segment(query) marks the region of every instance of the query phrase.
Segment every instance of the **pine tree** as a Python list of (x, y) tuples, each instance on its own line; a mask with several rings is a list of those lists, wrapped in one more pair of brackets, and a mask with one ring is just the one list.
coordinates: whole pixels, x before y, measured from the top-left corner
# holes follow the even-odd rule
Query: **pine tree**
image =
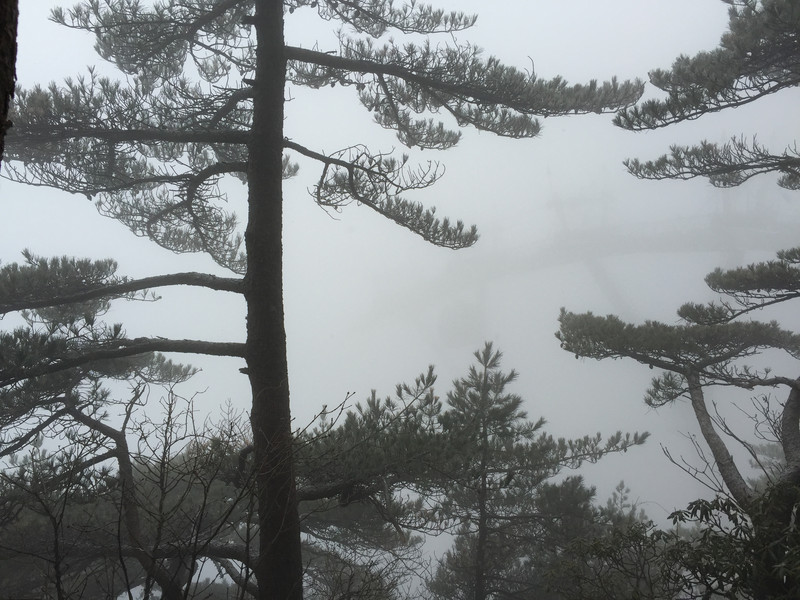
[[(749, 588), (756, 598), (796, 597), (798, 593), (794, 556), (797, 541), (788, 527), (797, 494), (798, 475), (794, 461), (800, 457), (800, 437), (797, 430), (797, 386), (794, 376), (778, 376), (745, 364), (749, 358), (769, 349), (779, 349), (797, 357), (796, 334), (772, 322), (747, 321), (750, 312), (797, 297), (797, 248), (778, 253), (778, 259), (727, 271), (717, 270), (705, 279), (709, 286), (724, 297), (720, 304), (703, 305), (687, 304), (678, 311), (682, 321), (678, 326), (646, 321), (643, 325), (626, 324), (616, 317), (562, 312), (560, 337), (564, 348), (577, 355), (601, 358), (626, 356), (665, 372), (654, 380), (645, 400), (654, 406), (669, 403), (680, 397), (687, 397), (726, 489), (720, 491), (734, 499), (731, 505), (724, 496), (715, 506), (699, 504), (689, 512), (694, 520), (713, 525), (711, 514), (736, 523), (742, 511), (754, 523), (753, 545), (743, 554), (724, 541), (715, 559), (700, 555), (697, 565), (722, 564), (733, 555), (751, 555), (756, 573), (743, 576), (748, 566), (719, 573), (721, 582), (742, 576), (746, 579), (730, 583), (738, 589)], [(798, 84), (800, 6), (792, 0), (725, 0), (730, 6), (728, 29), (715, 50), (677, 58), (671, 69), (650, 72), (651, 83), (668, 94), (664, 100), (649, 100), (619, 112), (614, 124), (633, 131), (654, 129), (696, 119), (708, 113), (739, 107)], [(647, 179), (687, 179), (705, 177), (718, 188), (736, 186), (763, 173), (777, 173), (779, 186), (792, 190), (800, 189), (800, 155), (794, 141), (781, 153), (774, 153), (757, 141), (755, 133), (738, 135), (723, 145), (705, 141), (693, 146), (672, 146), (670, 153), (650, 161), (630, 160), (625, 163), (632, 175)], [(766, 492), (751, 486), (735, 463), (707, 407), (704, 390), (711, 385), (735, 386), (750, 389), (760, 386), (784, 385), (791, 390), (785, 404), (775, 411), (768, 403), (757, 402), (754, 417), (793, 458), (779, 477), (774, 477)], [(756, 446), (745, 443), (750, 456), (759, 457)], [(716, 422), (724, 434), (736, 439), (723, 422)]]
[[(257, 471), (260, 548), (256, 574), (260, 598), (301, 598), (302, 580), (282, 292), (282, 180), (297, 171), (288, 154), (318, 162), (322, 170), (312, 195), (318, 204), (339, 209), (350, 202), (365, 206), (441, 247), (462, 248), (477, 241), (476, 229), (443, 219), (402, 195), (433, 184), (442, 171), (435, 164), (412, 169), (404, 156), (390, 156), (359, 145), (326, 155), (284, 131), (284, 106), (287, 85), (312, 88), (337, 85), (351, 87), (380, 126), (396, 131), (400, 141), (408, 147), (446, 149), (459, 142), (453, 123), (516, 138), (537, 136), (540, 126), (536, 117), (616, 110), (634, 102), (643, 91), (640, 82), (569, 85), (560, 78), (546, 81), (482, 55), (476, 46), (419, 41), (419, 36), (448, 35), (469, 28), (476, 18), (462, 13), (448, 13), (414, 2), (397, 7), (389, 0), (162, 0), (151, 5), (132, 0), (86, 1), (68, 12), (54, 11), (55, 21), (95, 35), (98, 54), (126, 75), (126, 84), (94, 74), (18, 93), (7, 150), (12, 179), (94, 197), (101, 212), (124, 223), (131, 231), (175, 252), (204, 252), (238, 277), (218, 278), (192, 272), (131, 281), (91, 265), (93, 278), (32, 267), (19, 273), (18, 288), (1, 297), (6, 310), (79, 302), (90, 298), (122, 296), (162, 285), (191, 285), (241, 294), (247, 303), (246, 342), (229, 344), (155, 338), (125, 339), (120, 331), (103, 332), (98, 338), (60, 346), (48, 342), (47, 336), (24, 341), (24, 356), (8, 355), (0, 368), (0, 383), (6, 385), (107, 359), (153, 351), (202, 353), (243, 357), (252, 390), (252, 423)], [(338, 48), (312, 50), (284, 42), (284, 20), (298, 10), (315, 11), (321, 18), (342, 24)], [(248, 200), (242, 236), (236, 215), (225, 211), (221, 179), (236, 176), (248, 184)], [(412, 36), (407, 43), (378, 40), (387, 33)]]
[(447, 396), (448, 408), (440, 417), (449, 462), (443, 460), (445, 491), (440, 512), (457, 525), (453, 547), (445, 554), (428, 586), (434, 597), (449, 600), (486, 600), (490, 598), (545, 597), (544, 573), (563, 547), (588, 528), (593, 518), (592, 503), (595, 489), (587, 487), (579, 476), (568, 477), (556, 484), (548, 481), (566, 468), (576, 468), (586, 461), (593, 462), (610, 452), (626, 451), (630, 447), (644, 442), (648, 434), (623, 435), (620, 431), (603, 442), (600, 434), (574, 440), (556, 439), (543, 432), (545, 420), (529, 421), (522, 408), (522, 398), (505, 390), (518, 377), (515, 371), (504, 372), (500, 370), (502, 354), (488, 342), (482, 350), (475, 352), (476, 364), (470, 367), (467, 376), (454, 382), (454, 389)]
[[(796, 298), (800, 293), (800, 250), (779, 252), (778, 259), (731, 270), (717, 270), (708, 275), (705, 282), (722, 296), (720, 302), (705, 304), (687, 303), (679, 309), (680, 324), (672, 324), (650, 321), (640, 324), (627, 323), (612, 315), (601, 317), (591, 313), (577, 314), (562, 309), (558, 336), (563, 349), (581, 358), (630, 358), (659, 371), (645, 396), (645, 403), (655, 407), (670, 404), (681, 397), (688, 400), (712, 458), (711, 464), (718, 472), (725, 487), (717, 492), (730, 497), (736, 510), (741, 510), (753, 524), (753, 575), (743, 584), (749, 586), (755, 598), (795, 598), (800, 590), (796, 558), (798, 540), (795, 532), (793, 511), (800, 500), (800, 383), (795, 374), (779, 374), (766, 367), (753, 365), (753, 357), (769, 350), (781, 351), (793, 358), (800, 357), (800, 335), (779, 325), (777, 321), (758, 321), (750, 318), (752, 312)], [(712, 386), (732, 386), (747, 390), (779, 386), (789, 389), (787, 399), (777, 407), (765, 395), (756, 401), (752, 417), (758, 428), (757, 436), (780, 443), (786, 459), (786, 465), (776, 476), (774, 463), (765, 464), (764, 473), (771, 481), (765, 490), (745, 478), (725, 440), (741, 443), (754, 459), (759, 459), (758, 447), (740, 437), (709, 410), (705, 391)], [(703, 476), (703, 468), (689, 472), (697, 476)], [(709, 509), (700, 514), (707, 516), (713, 512)], [(713, 487), (713, 479), (705, 482)]]
[[(634, 131), (654, 129), (701, 117), (705, 114), (742, 106), (771, 94), (800, 85), (800, 45), (796, 33), (800, 25), (800, 6), (793, 0), (723, 0), (730, 5), (728, 30), (722, 37), (718, 48), (689, 57), (683, 55), (677, 58), (670, 70), (655, 70), (650, 73), (650, 83), (667, 93), (666, 99), (647, 101), (619, 113), (614, 120), (616, 125)], [(704, 141), (694, 146), (671, 146), (670, 153), (650, 161), (628, 160), (625, 164), (633, 175), (647, 179), (687, 179), (706, 176), (713, 185), (721, 187), (736, 186), (759, 174), (773, 172), (779, 174), (778, 184), (789, 189), (800, 189), (800, 155), (794, 142), (790, 142), (783, 152), (776, 154), (757, 142), (755, 132), (742, 134), (723, 144)]]

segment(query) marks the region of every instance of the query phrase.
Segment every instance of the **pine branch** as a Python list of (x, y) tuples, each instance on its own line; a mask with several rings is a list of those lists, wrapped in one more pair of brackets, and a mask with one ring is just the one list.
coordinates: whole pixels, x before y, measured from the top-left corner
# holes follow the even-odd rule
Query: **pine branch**
[(466, 227), (460, 220), (453, 224), (446, 218), (440, 220), (436, 217), (434, 208), (426, 209), (420, 204), (406, 200), (399, 195), (405, 191), (423, 189), (435, 183), (441, 175), (437, 163), (429, 163), (427, 167), (413, 171), (405, 166), (406, 156), (400, 161), (381, 154), (372, 155), (366, 148), (358, 146), (340, 151), (332, 156), (316, 152), (286, 139), (283, 146), (323, 163), (323, 169), (313, 194), (318, 204), (338, 210), (351, 201), (364, 205), (437, 246), (455, 249), (469, 247), (477, 241), (478, 237), (476, 226)]
[(361, 474), (358, 480), (338, 481), (331, 483), (319, 485), (299, 485), (297, 491), (298, 501), (305, 502), (337, 498), (344, 504), (365, 498), (382, 489), (384, 484), (378, 485), (374, 483), (367, 487), (367, 483), (373, 478), (379, 476), (382, 472), (374, 472)]
[(244, 343), (224, 342), (212, 342), (196, 340), (176, 340), (144, 337), (127, 340), (115, 340), (94, 348), (87, 348), (78, 355), (54, 358), (49, 361), (26, 367), (10, 367), (0, 368), (0, 387), (11, 385), (27, 379), (79, 367), (90, 367), (95, 362), (127, 357), (153, 352), (171, 352), (240, 357), (245, 357), (245, 347)]
[[(443, 92), (470, 103), (481, 105), (493, 105), (506, 107), (526, 115), (550, 116), (586, 112), (604, 112), (635, 101), (642, 93), (643, 85), (639, 81), (619, 84), (614, 80), (604, 83), (599, 89), (595, 81), (585, 86), (578, 85), (568, 88), (562, 80), (540, 81), (533, 75), (526, 75), (514, 69), (500, 66), (493, 58), (485, 65), (464, 64), (473, 68), (473, 72), (462, 73), (454, 72), (450, 73), (441, 68), (434, 74), (422, 68), (416, 70), (395, 62), (379, 62), (381, 60), (343, 56), (286, 45), (285, 51), (287, 59), (337, 70), (344, 72), (392, 76), (427, 89)], [(568, 100), (548, 104), (547, 100), (558, 98), (561, 92)], [(511, 85), (507, 79), (514, 79), (515, 85)]]
[(209, 129), (216, 127), (222, 120), (232, 112), (233, 112), (241, 101), (252, 98), (254, 94), (254, 90), (251, 86), (234, 90), (229, 97), (221, 107), (219, 107), (207, 124)]
[(728, 31), (722, 36), (719, 47), (711, 51), (703, 51), (692, 57), (680, 56), (674, 62), (670, 70), (655, 70), (649, 74), (651, 83), (669, 94), (665, 100), (650, 100), (619, 113), (614, 121), (616, 125), (634, 131), (663, 127), (683, 121), (698, 118), (704, 114), (745, 105), (781, 90), (800, 85), (800, 60), (797, 43), (798, 12), (792, 1), (769, 2), (769, 7), (759, 2), (747, 2), (731, 9)]
[(674, 179), (686, 180), (698, 177), (707, 177), (713, 186), (725, 188), (737, 186), (758, 175), (773, 172), (780, 173), (779, 186), (793, 190), (800, 189), (800, 155), (796, 147), (790, 147), (780, 155), (772, 154), (754, 140), (750, 144), (742, 138), (734, 138), (731, 142), (721, 145), (704, 141), (696, 146), (671, 146), (669, 155), (663, 155), (657, 159), (643, 162), (636, 159), (629, 159), (623, 162), (630, 173), (641, 179), (657, 180)]
[(417, 33), (427, 35), (442, 33), (452, 33), (472, 27), (476, 20), (476, 16), (454, 11), (448, 13), (442, 10), (436, 10), (425, 4), (415, 2), (405, 3), (399, 8), (395, 8), (394, 3), (383, 0), (345, 0), (331, 1), (287, 0), (286, 4), (290, 13), (297, 7), (309, 4), (316, 8), (321, 18), (328, 20), (335, 20), (350, 25), (355, 31), (375, 37), (379, 37), (391, 29), (407, 34)]
[(244, 280), (240, 278), (225, 278), (207, 274), (194, 272), (186, 272), (144, 278), (102, 285), (73, 293), (45, 298), (34, 298), (20, 299), (10, 302), (0, 303), (0, 315), (8, 312), (77, 303), (96, 299), (107, 298), (158, 287), (184, 285), (202, 287), (214, 290), (238, 293), (243, 293), (244, 287)]
[(83, 138), (91, 138), (115, 143), (130, 142), (147, 144), (157, 142), (179, 143), (184, 144), (194, 143), (203, 144), (230, 144), (247, 145), (250, 140), (250, 132), (245, 130), (196, 130), (144, 129), (118, 129), (103, 127), (82, 126), (68, 127), (54, 127), (50, 124), (40, 126), (30, 124), (12, 128), (7, 135), (7, 141), (11, 144), (22, 146)]
[[(209, 556), (213, 561), (217, 565), (221, 568), (228, 577), (238, 586), (240, 590), (244, 590), (252, 596), (257, 598), (258, 587), (253, 577), (248, 578), (242, 577), (240, 570), (231, 560), (224, 558), (219, 558), (215, 556)], [(243, 561), (242, 564), (248, 564)]]
[(645, 365), (683, 376), (689, 371), (705, 377), (704, 385), (732, 385), (748, 389), (757, 386), (784, 384), (790, 379), (770, 376), (768, 371), (761, 372), (745, 367), (737, 367), (735, 361), (750, 357), (765, 349), (780, 349), (795, 357), (800, 355), (800, 337), (789, 330), (781, 329), (775, 321), (766, 323), (754, 321), (708, 324), (668, 325), (654, 321), (648, 321), (641, 325), (629, 324), (612, 315), (601, 317), (591, 313), (579, 314), (570, 313), (562, 309), (559, 319), (561, 326), (556, 336), (561, 342), (562, 349), (579, 356), (597, 359), (616, 358), (630, 358)]
[[(0, 444), (0, 458), (12, 455), (22, 449), (35, 439), (51, 425), (67, 414), (65, 409), (56, 410), (46, 418), (24, 434), (15, 438), (10, 442), (5, 442), (5, 445)], [(53, 400), (57, 402), (57, 398)]]

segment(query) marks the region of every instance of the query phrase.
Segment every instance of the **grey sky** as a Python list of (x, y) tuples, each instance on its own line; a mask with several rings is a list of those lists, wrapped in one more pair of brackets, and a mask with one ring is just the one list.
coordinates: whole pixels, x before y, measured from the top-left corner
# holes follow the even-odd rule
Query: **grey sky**
[[(738, 109), (659, 131), (635, 134), (613, 128), (610, 115), (546, 119), (541, 137), (531, 140), (507, 140), (465, 129), (461, 145), (447, 152), (412, 153), (412, 160), (441, 160), (448, 170), (437, 186), (413, 196), (444, 215), (477, 224), (482, 237), (475, 248), (456, 252), (436, 248), (364, 208), (351, 206), (333, 218), (314, 205), (306, 191), (318, 173), (313, 163), (301, 162), (301, 175), (286, 184), (286, 302), (292, 401), (297, 426), (305, 424), (322, 404), (335, 405), (350, 391), (362, 400), (373, 387), (383, 396), (434, 362), (442, 395), (471, 362), (471, 353), (489, 339), (505, 352), (505, 366), (522, 374), (515, 390), (525, 398), (530, 415), (547, 417), (551, 434), (569, 436), (626, 430), (650, 430), (654, 435), (646, 446), (584, 471), (603, 497), (623, 478), (642, 501), (655, 501), (668, 511), (698, 496), (702, 490), (661, 456), (660, 442), (691, 458), (691, 446), (679, 435), (695, 428), (686, 404), (651, 412), (640, 400), (653, 373), (630, 363), (583, 362), (561, 351), (554, 337), (559, 307), (617, 314), (628, 320), (652, 318), (675, 322), (675, 310), (683, 301), (710, 299), (702, 277), (715, 267), (763, 259), (796, 242), (798, 218), (794, 196), (764, 177), (733, 190), (717, 190), (705, 182), (640, 182), (628, 175), (620, 162), (627, 157), (655, 158), (673, 143), (728, 140), (732, 135), (757, 133), (760, 141), (778, 151), (792, 140), (799, 124), (796, 89)], [(645, 77), (649, 69), (668, 66), (678, 54), (713, 48), (725, 27), (727, 5), (717, 0), (573, 2), (513, 1), (494, 3), (461, 0), (434, 4), (480, 14), (476, 27), (457, 36), (546, 79), (559, 74), (571, 82)], [(42, 255), (75, 255), (117, 258), (121, 273), (133, 276), (191, 270), (221, 272), (204, 256), (174, 256), (99, 215), (87, 199), (1, 181), (2, 220), (0, 259), (14, 261), (25, 246)], [(239, 298), (218, 293), (166, 289), (161, 303), (120, 306), (109, 318), (123, 320), (130, 334), (232, 340), (243, 338), (244, 307)], [(287, 136), (328, 152), (357, 142), (381, 149), (401, 148), (392, 134), (377, 127), (349, 89), (314, 92), (293, 89), (287, 112)], [(84, 65), (97, 63), (89, 37), (46, 22), (48, 0), (21, 2), (18, 74), (22, 86), (85, 73)], [(184, 391), (208, 389), (198, 403), (210, 411), (228, 398), (244, 410), (250, 404), (246, 378), (238, 374), (239, 360), (201, 358), (189, 361), (205, 370)], [(329, 25), (297, 13), (286, 28), (290, 43), (334, 49)], [(244, 187), (231, 182), (231, 204), (243, 203)], [(645, 510), (660, 520), (666, 513), (652, 503)]]

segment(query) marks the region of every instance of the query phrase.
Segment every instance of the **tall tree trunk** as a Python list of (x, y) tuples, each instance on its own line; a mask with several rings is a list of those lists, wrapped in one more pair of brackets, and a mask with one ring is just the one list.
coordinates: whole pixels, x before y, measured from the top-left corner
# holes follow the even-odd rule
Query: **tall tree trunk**
[[(488, 425), (484, 414), (480, 432), (481, 438), (480, 442), (481, 448), (480, 481), (478, 492), (478, 526), (475, 555), (475, 567), (474, 600), (486, 600), (487, 594), (486, 576), (487, 566), (486, 567), (488, 536), (488, 513), (487, 509), (488, 495), (488, 476), (487, 472), (488, 466)], [(486, 388), (488, 372), (484, 369), (484, 386), (480, 394), (484, 400), (484, 406), (488, 405)]]
[(780, 480), (767, 491), (767, 496), (760, 502), (752, 516), (753, 520), (755, 553), (751, 588), (755, 600), (792, 600), (800, 597), (800, 576), (798, 576), (795, 557), (798, 545), (798, 534), (793, 524), (798, 517), (797, 510), (800, 505), (800, 488), (795, 481)]
[(16, 81), (17, 26), (18, 20), (18, 0), (3, 0), (0, 4), (0, 162), (3, 158), (5, 133), (10, 125), (8, 118), (10, 102), (13, 95)]
[(478, 494), (479, 511), (478, 520), (478, 526), (475, 556), (475, 577), (474, 600), (486, 600), (487, 595), (486, 574), (486, 561), (488, 537), (487, 496), (487, 489), (488, 485), (486, 472), (481, 475), (480, 488)]
[(692, 406), (703, 437), (710, 449), (717, 468), (731, 495), (740, 506), (747, 508), (755, 498), (755, 494), (749, 484), (745, 481), (725, 443), (717, 432), (707, 408), (704, 396), (703, 389), (699, 376), (693, 372), (688, 372), (686, 375)]
[(256, 0), (255, 25), (257, 36), (257, 62), (254, 88), (252, 138), (250, 143), (248, 172), (249, 194), (248, 222), (245, 237), (248, 265), (245, 281), (247, 309), (246, 357), (253, 398), (251, 417), (256, 466), (259, 532), (259, 557), (255, 570), (261, 600), (302, 600), (302, 562), (300, 552), (300, 536), (294, 475), (282, 282), (282, 182), (283, 112), (286, 63), (283, 47), (283, 3), (279, 0)]
[(781, 440), (787, 464), (778, 481), (767, 490), (766, 494), (756, 506), (752, 515), (755, 532), (756, 556), (753, 575), (753, 595), (756, 600), (772, 600), (776, 598), (797, 598), (800, 591), (800, 575), (797, 571), (794, 557), (800, 538), (797, 533), (798, 509), (800, 503), (800, 397), (797, 382), (792, 388), (784, 406), (781, 422)]

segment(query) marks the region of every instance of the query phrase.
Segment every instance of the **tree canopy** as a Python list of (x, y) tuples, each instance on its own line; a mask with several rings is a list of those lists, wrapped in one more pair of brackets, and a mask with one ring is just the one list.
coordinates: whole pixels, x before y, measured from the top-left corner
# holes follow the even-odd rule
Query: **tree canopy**
[[(704, 304), (686, 304), (677, 311), (682, 323), (674, 325), (649, 321), (639, 325), (624, 322), (616, 316), (600, 316), (590, 313), (576, 314), (562, 309), (558, 338), (563, 349), (581, 358), (629, 358), (659, 370), (644, 398), (650, 406), (662, 406), (683, 397), (689, 401), (704, 441), (711, 453), (704, 466), (686, 469), (720, 495), (729, 496), (733, 504), (715, 510), (729, 517), (740, 510), (752, 524), (752, 547), (748, 550), (755, 572), (746, 583), (755, 598), (792, 597), (800, 588), (794, 576), (786, 576), (786, 560), (794, 561), (795, 545), (792, 513), (800, 488), (800, 385), (794, 373), (779, 373), (757, 361), (758, 355), (769, 350), (782, 351), (792, 359), (800, 358), (800, 335), (782, 327), (775, 321), (762, 322), (751, 319), (751, 312), (796, 298), (797, 250), (778, 253), (778, 259), (731, 270), (717, 270), (707, 276), (706, 283), (721, 294), (721, 301)], [(710, 409), (705, 395), (711, 386), (749, 389), (781, 387), (789, 389), (786, 399), (777, 403), (766, 394), (755, 400), (752, 418), (757, 439), (772, 441), (781, 445), (786, 463), (776, 469), (774, 463), (764, 462), (758, 444), (741, 436), (718, 411)], [(766, 491), (747, 477), (744, 465), (737, 464), (730, 446), (742, 446), (769, 482)], [(712, 509), (705, 509), (693, 515), (707, 516)]]
[[(0, 573), (6, 594), (22, 597), (109, 598), (140, 588), (145, 598), (209, 597), (222, 589), (237, 597), (254, 597), (258, 591), (253, 577), (258, 558), (254, 447), (245, 420), (229, 408), (210, 421), (198, 422), (193, 401), (178, 394), (194, 371), (153, 355), (118, 359), (89, 373), (73, 370), (68, 388), (59, 372), (4, 391), (0, 408)], [(432, 367), (385, 399), (373, 394), (350, 408), (349, 402), (323, 409), (313, 425), (295, 432), (294, 445), (306, 594), (317, 599), (344, 596), (363, 600), (403, 598), (427, 569), (420, 545), (424, 534), (452, 532), (457, 540), (436, 577), (451, 586), (452, 564), (474, 560), (464, 550), (481, 530), (492, 548), (486, 570), (492, 583), (485, 597), (497, 597), (495, 590), (541, 589), (546, 571), (558, 560), (556, 549), (566, 547), (574, 536), (592, 528), (597, 518), (591, 503), (594, 493), (578, 476), (552, 483), (561, 470), (643, 443), (647, 434), (590, 436), (574, 440), (556, 439), (542, 432), (543, 420), (530, 423), (519, 409), (520, 397), (475, 389), (485, 376), (499, 393), (517, 374), (499, 372), (499, 354), (488, 344), (476, 355), (489, 370), (480, 376), (473, 366), (466, 378), (455, 382), (446, 411), (434, 390), (436, 378)], [(48, 315), (28, 313), (29, 327), (58, 324)], [(474, 438), (492, 422), (491, 447)], [(501, 557), (524, 560), (524, 568), (507, 570)], [(477, 419), (470, 406), (476, 401), (484, 406)]]
[[(284, 122), (287, 86), (310, 88), (338, 85), (349, 87), (378, 124), (394, 131), (405, 147), (446, 149), (459, 142), (458, 128), (466, 125), (507, 137), (532, 137), (540, 133), (539, 117), (618, 110), (633, 103), (643, 91), (640, 81), (569, 84), (559, 77), (549, 80), (504, 64), (469, 43), (454, 43), (452, 34), (469, 28), (476, 20), (469, 14), (439, 11), (419, 2), (398, 7), (389, 0), (354, 2), (338, 0), (165, 0), (147, 4), (128, 0), (82, 3), (69, 10), (53, 11), (56, 22), (94, 35), (99, 56), (116, 67), (120, 77), (101, 77), (94, 71), (57, 83), (17, 91), (6, 152), (9, 177), (18, 182), (48, 186), (94, 199), (100, 212), (120, 221), (133, 232), (175, 252), (202, 252), (237, 276), (229, 279), (194, 273), (166, 274), (135, 280), (115, 276), (111, 263), (82, 264), (39, 260), (3, 275), (18, 288), (3, 299), (8, 310), (50, 307), (124, 297), (165, 285), (190, 285), (241, 294), (248, 308), (243, 341), (217, 342), (151, 336), (126, 340), (120, 327), (102, 328), (81, 318), (54, 338), (47, 330), (4, 333), (0, 385), (36, 385), (39, 377), (96, 369), (95, 364), (152, 352), (182, 352), (241, 357), (252, 389), (252, 425), (258, 501), (260, 548), (255, 572), (259, 598), (300, 598), (302, 594), (301, 530), (298, 515), (282, 289), (282, 181), (297, 172), (297, 161), (316, 162), (320, 174), (310, 193), (317, 204), (337, 211), (349, 204), (364, 205), (436, 245), (460, 249), (477, 241), (476, 228), (442, 218), (405, 195), (433, 184), (443, 172), (435, 161), (413, 166), (409, 157), (356, 145), (326, 153), (314, 148), (314, 140), (294, 139), (291, 122)], [(303, 45), (307, 40), (285, 40), (283, 23), (301, 9), (342, 27), (335, 47), (320, 49)], [(247, 184), (247, 214), (236, 214), (227, 207), (225, 182), (233, 176)]]
[[(782, 90), (794, 88), (800, 84), (800, 50), (796, 32), (800, 24), (800, 7), (792, 0), (722, 0), (730, 5), (728, 29), (722, 37), (718, 48), (691, 56), (680, 55), (669, 70), (659, 69), (650, 72), (650, 83), (666, 93), (666, 98), (648, 100), (619, 112), (614, 120), (616, 125), (632, 131), (655, 129), (699, 118), (705, 114), (745, 105)], [(687, 179), (706, 176), (713, 185), (721, 187), (736, 186), (757, 175), (771, 172), (779, 174), (778, 185), (790, 189), (800, 189), (800, 156), (794, 141), (788, 141), (786, 150), (775, 154), (758, 141), (755, 132), (745, 132), (722, 144), (705, 140), (694, 146), (671, 146), (670, 153), (653, 160), (629, 159), (625, 164), (633, 175), (647, 179)]]
[(576, 439), (554, 438), (543, 431), (546, 420), (529, 421), (522, 408), (523, 398), (505, 390), (517, 377), (516, 371), (502, 372), (501, 367), (502, 354), (489, 343), (475, 353), (476, 364), (470, 367), (467, 376), (455, 381), (447, 397), (447, 409), (440, 416), (444, 438), (458, 450), (453, 461), (445, 464), (447, 492), (440, 510), (457, 525), (454, 544), (440, 561), (428, 588), (435, 598), (455, 600), (486, 600), (490, 598), (511, 598), (542, 597), (546, 587), (545, 575), (569, 541), (585, 533), (596, 520), (592, 505), (594, 489), (586, 486), (580, 476), (569, 476), (556, 480), (564, 469), (575, 469), (585, 462), (595, 462), (608, 453), (623, 451), (646, 440), (649, 434), (613, 434), (603, 441), (601, 434)]

